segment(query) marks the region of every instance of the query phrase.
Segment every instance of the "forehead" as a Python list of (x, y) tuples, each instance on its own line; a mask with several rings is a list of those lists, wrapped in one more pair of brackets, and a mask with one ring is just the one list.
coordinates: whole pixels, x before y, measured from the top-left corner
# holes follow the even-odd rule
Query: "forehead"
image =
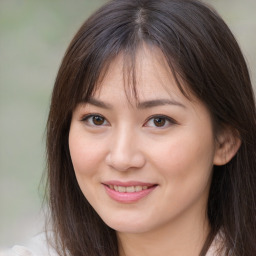
[(121, 95), (126, 95), (127, 99), (132, 103), (149, 99), (170, 98), (174, 100), (185, 97), (180, 90), (168, 64), (161, 50), (155, 47), (154, 47), (144, 45), (137, 50), (134, 60), (131, 56), (121, 53), (115, 58), (112, 61), (108, 67), (107, 71), (97, 86), (98, 89), (95, 92), (93, 96), (100, 98), (110, 99), (116, 94)]

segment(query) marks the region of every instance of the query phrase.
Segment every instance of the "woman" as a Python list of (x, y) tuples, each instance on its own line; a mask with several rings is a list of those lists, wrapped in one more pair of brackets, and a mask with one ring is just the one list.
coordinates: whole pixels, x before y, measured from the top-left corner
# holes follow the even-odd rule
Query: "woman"
[(48, 242), (52, 244), (58, 255), (117, 255), (121, 256), (140, 255), (201, 255), (218, 255), (251, 256), (256, 255), (256, 189), (255, 106), (249, 74), (241, 51), (228, 27), (214, 10), (195, 0), (116, 0), (108, 3), (89, 18), (82, 26), (69, 46), (59, 70), (53, 92), (47, 128), (48, 186), (52, 231), (48, 236)]

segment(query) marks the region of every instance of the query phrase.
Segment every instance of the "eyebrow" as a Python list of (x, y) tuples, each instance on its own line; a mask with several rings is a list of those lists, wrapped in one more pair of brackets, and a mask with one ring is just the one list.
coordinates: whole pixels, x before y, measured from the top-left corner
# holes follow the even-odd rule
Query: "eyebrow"
[(144, 109), (154, 107), (166, 105), (172, 105), (181, 107), (185, 108), (185, 105), (181, 104), (181, 103), (174, 100), (166, 99), (155, 99), (157, 100), (152, 100), (141, 102), (138, 103), (137, 106), (139, 109)]
[(113, 108), (112, 105), (96, 99), (91, 97), (87, 102), (88, 103), (97, 107), (103, 108), (106, 109), (111, 109)]
[[(156, 99), (154, 100), (150, 100), (141, 102), (137, 102), (139, 103), (135, 106), (139, 109), (145, 109), (160, 106), (167, 105), (171, 105), (178, 106), (183, 108), (187, 108), (183, 104), (174, 100), (166, 99)], [(113, 107), (111, 104), (103, 102), (103, 101), (91, 97), (87, 102), (88, 103), (95, 106), (106, 109), (113, 109)]]

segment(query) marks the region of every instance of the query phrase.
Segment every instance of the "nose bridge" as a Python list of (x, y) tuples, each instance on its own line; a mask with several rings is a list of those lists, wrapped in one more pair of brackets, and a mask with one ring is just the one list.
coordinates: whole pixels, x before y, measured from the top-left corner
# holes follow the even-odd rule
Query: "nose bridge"
[(117, 170), (122, 171), (132, 168), (139, 168), (143, 166), (145, 161), (143, 154), (139, 146), (139, 136), (134, 128), (130, 127), (124, 124), (122, 126), (114, 130), (112, 136), (110, 148), (107, 158), (107, 163), (112, 167)]

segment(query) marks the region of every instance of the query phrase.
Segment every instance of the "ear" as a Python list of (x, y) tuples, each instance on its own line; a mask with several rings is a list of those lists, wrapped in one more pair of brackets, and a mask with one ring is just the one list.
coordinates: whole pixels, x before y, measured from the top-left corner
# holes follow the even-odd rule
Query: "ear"
[(240, 148), (241, 142), (238, 132), (233, 130), (233, 129), (226, 127), (218, 134), (217, 139), (215, 152), (213, 164), (216, 165), (224, 165), (230, 161), (236, 154), (239, 148)]

